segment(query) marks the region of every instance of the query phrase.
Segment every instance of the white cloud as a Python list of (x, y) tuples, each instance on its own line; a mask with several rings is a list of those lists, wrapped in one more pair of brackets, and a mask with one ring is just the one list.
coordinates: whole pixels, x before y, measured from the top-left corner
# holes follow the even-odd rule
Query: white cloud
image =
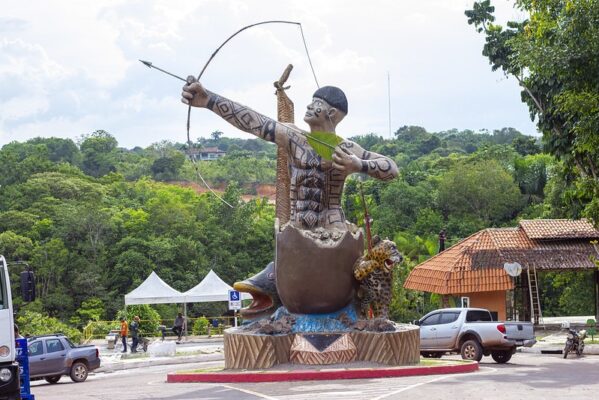
[[(0, 49), (0, 144), (39, 135), (73, 137), (99, 129), (105, 129), (115, 135), (122, 146), (144, 146), (163, 139), (183, 141), (186, 109), (178, 99), (182, 83), (138, 63), (137, 59), (146, 59), (181, 76), (197, 74), (210, 55), (223, 40), (242, 26), (263, 20), (282, 19), (301, 21), (320, 85), (333, 84), (342, 87), (349, 97), (350, 112), (340, 128), (342, 136), (371, 132), (387, 134), (387, 72), (391, 75), (393, 130), (404, 124), (420, 125), (433, 130), (512, 126), (527, 133), (535, 132), (525, 106), (520, 102), (518, 84), (490, 71), (487, 60), (480, 54), (485, 39), (467, 24), (464, 10), (472, 5), (473, 0), (437, 0), (415, 1), (379, 0), (363, 1), (267, 0), (142, 1), (110, 0), (73, 2), (68, 0), (21, 2), (11, 0), (3, 2)], [(243, 32), (223, 48), (206, 71), (203, 81), (208, 88), (274, 116), (275, 106), (272, 83), (290, 62), (295, 66), (289, 82), (292, 87), (289, 92), (295, 102), (297, 122), (301, 126), (304, 107), (316, 87), (305, 55), (298, 28), (290, 25), (266, 25)], [(204, 110), (194, 110), (192, 124), (194, 137), (205, 136), (217, 128), (229, 135), (249, 137)], [(499, 21), (520, 17), (511, 2), (494, 0)]]

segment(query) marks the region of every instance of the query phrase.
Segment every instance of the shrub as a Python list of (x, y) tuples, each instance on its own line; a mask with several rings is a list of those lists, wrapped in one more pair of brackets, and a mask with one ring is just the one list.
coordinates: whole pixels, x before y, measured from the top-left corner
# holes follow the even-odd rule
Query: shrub
[(192, 330), (193, 335), (206, 335), (207, 333), (209, 322), (207, 318), (205, 317), (201, 317), (196, 319), (193, 325)]
[(117, 318), (125, 317), (129, 325), (133, 320), (134, 316), (140, 316), (140, 324), (139, 331), (142, 336), (153, 336), (157, 334), (161, 319), (160, 314), (147, 304), (128, 306), (126, 310), (122, 310), (118, 313)]
[(30, 311), (24, 311), (17, 319), (19, 327), (20, 333), (24, 335), (29, 335), (33, 336), (38, 335), (62, 333), (75, 343), (79, 343), (82, 337), (82, 333), (75, 328), (73, 328), (55, 318), (46, 315), (38, 312)]

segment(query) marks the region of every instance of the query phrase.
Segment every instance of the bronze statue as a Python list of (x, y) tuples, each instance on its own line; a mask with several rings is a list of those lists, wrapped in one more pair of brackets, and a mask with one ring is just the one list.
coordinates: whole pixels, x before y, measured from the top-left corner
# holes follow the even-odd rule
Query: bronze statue
[[(306, 138), (306, 132), (293, 125), (280, 123), (247, 107), (206, 90), (199, 82), (183, 86), (182, 101), (186, 104), (209, 109), (236, 127), (242, 130), (287, 149), (289, 156), (291, 213), (290, 218), (291, 224), (298, 228), (312, 230), (318, 227), (346, 230), (345, 218), (340, 202), (344, 181), (351, 173), (362, 172), (378, 179), (387, 180), (393, 179), (397, 174), (397, 167), (391, 159), (376, 153), (366, 151), (357, 144), (345, 139), (335, 151), (332, 161), (323, 160), (309, 145)], [(307, 107), (304, 120), (309, 126), (311, 132), (328, 132), (334, 135), (337, 124), (347, 115), (348, 107), (345, 95), (339, 88), (326, 86), (315, 91), (312, 101)]]
[[(265, 140), (273, 142), (287, 153), (289, 173), (289, 196), (290, 202), (289, 223), (277, 229), (277, 250), (275, 270), (277, 290), (283, 304), (290, 313), (307, 314), (330, 313), (341, 309), (352, 302), (357, 283), (353, 276), (353, 264), (363, 254), (363, 240), (361, 232), (354, 226), (346, 221), (341, 205), (341, 196), (345, 180), (350, 174), (360, 172), (381, 180), (390, 180), (397, 176), (398, 170), (394, 161), (382, 155), (367, 151), (352, 141), (344, 140), (336, 147), (330, 162), (317, 154), (307, 141), (306, 132), (292, 124), (282, 123), (261, 114), (247, 107), (207, 90), (198, 81), (183, 86), (182, 103), (209, 109), (236, 127)], [(325, 86), (316, 90), (303, 118), (310, 128), (310, 132), (324, 132), (334, 135), (337, 126), (348, 113), (348, 102), (342, 90), (332, 86)]]

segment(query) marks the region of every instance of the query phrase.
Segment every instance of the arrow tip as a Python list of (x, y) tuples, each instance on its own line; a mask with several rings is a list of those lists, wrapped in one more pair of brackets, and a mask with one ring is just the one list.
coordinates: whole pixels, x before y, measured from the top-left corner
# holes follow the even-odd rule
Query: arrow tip
[(142, 62), (145, 65), (150, 68), (152, 67), (152, 63), (148, 61), (140, 60), (138, 61)]

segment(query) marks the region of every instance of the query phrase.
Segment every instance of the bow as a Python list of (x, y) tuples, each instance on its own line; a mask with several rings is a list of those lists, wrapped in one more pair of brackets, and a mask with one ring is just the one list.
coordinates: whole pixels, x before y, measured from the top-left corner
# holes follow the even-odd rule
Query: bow
[[(196, 80), (194, 81), (200, 81), (209, 64), (220, 50), (231, 40), (236, 36), (242, 32), (253, 27), (261, 25), (278, 23), (283, 24), (290, 24), (299, 26), (302, 39), (311, 70), (315, 80), (317, 87), (320, 87), (314, 70), (307, 46), (302, 26), (300, 22), (281, 20), (268, 20), (248, 25), (243, 27), (228, 37), (212, 54), (204, 65)], [(189, 155), (198, 176), (206, 187), (220, 200), (233, 209), (233, 206), (226, 201), (213, 190), (204, 179), (201, 174), (197, 163), (195, 159), (195, 154), (190, 151)], [(188, 108), (186, 128), (187, 140), (188, 147), (191, 150), (193, 143), (190, 136), (191, 103)], [(193, 79), (184, 79), (157, 67), (153, 66), (151, 62), (139, 60), (148, 67), (157, 69), (163, 72), (188, 83), (188, 84), (193, 83)]]

